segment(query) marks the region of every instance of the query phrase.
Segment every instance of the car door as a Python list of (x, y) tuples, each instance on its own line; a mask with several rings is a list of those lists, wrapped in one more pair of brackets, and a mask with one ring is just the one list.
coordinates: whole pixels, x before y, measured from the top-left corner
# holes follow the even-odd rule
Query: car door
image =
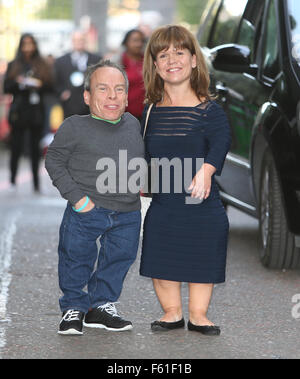
[(214, 76), (216, 84), (216, 89), (221, 103), (228, 116), (232, 132), (232, 145), (225, 164), (223, 174), (218, 180), (221, 190), (221, 195), (229, 200), (229, 202), (239, 203), (251, 213), (256, 214), (255, 200), (253, 190), (251, 177), (250, 152), (252, 130), (259, 108), (264, 101), (267, 95), (265, 90), (257, 80), (257, 58), (256, 53), (258, 48), (264, 11), (265, 0), (249, 0), (246, 6), (234, 39), (234, 44), (250, 48), (250, 57), (252, 70), (251, 73), (241, 72), (229, 72), (214, 70)]

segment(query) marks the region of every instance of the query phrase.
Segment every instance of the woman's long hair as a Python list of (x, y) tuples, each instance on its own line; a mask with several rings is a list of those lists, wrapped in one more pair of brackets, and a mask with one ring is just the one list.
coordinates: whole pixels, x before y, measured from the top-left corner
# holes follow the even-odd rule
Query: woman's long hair
[(24, 59), (24, 57), (22, 51), (22, 46), (25, 38), (30, 38), (35, 47), (35, 49), (32, 55), (31, 59), (39, 58), (40, 57), (40, 53), (39, 51), (37, 42), (33, 35), (29, 33), (25, 33), (21, 35), (19, 43), (17, 50), (15, 59), (23, 61)]
[(16, 53), (15, 58), (12, 63), (12, 65), (8, 76), (10, 79), (14, 79), (23, 72), (22, 70), (26, 62), (24, 58), (24, 55), (22, 51), (22, 46), (25, 38), (30, 38), (35, 46), (35, 49), (31, 57), (29, 62), (33, 69), (35, 77), (47, 83), (51, 82), (51, 72), (49, 67), (45, 60), (41, 56), (39, 51), (37, 42), (33, 35), (29, 33), (23, 33), (20, 39)]
[(154, 63), (159, 52), (166, 50), (173, 44), (176, 49), (188, 49), (192, 55), (196, 55), (197, 64), (195, 68), (193, 68), (190, 80), (191, 87), (199, 99), (203, 97), (208, 100), (212, 98), (209, 91), (210, 81), (209, 73), (207, 67), (203, 54), (197, 41), (193, 34), (184, 27), (177, 25), (168, 25), (156, 29), (152, 34), (145, 51), (143, 71), (145, 90), (146, 90), (145, 103), (157, 103), (162, 100), (164, 91), (164, 82), (161, 77), (157, 74)]

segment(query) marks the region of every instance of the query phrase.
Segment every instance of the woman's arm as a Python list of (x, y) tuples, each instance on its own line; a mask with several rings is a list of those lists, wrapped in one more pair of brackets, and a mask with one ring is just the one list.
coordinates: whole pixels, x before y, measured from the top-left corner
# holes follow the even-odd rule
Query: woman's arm
[(12, 73), (12, 68), (13, 62), (10, 62), (8, 65), (6, 72), (4, 77), (3, 88), (4, 93), (8, 94), (12, 94), (14, 95), (18, 93), (20, 91), (18, 82), (17, 81), (17, 76), (15, 77), (12, 76), (11, 71)]
[(205, 128), (205, 136), (208, 146), (208, 151), (204, 159), (204, 163), (201, 168), (196, 174), (188, 190), (192, 190), (191, 197), (194, 197), (204, 199), (208, 198), (211, 188), (211, 179), (213, 175), (221, 175), (222, 170), (226, 156), (229, 150), (231, 143), (231, 133), (227, 117), (221, 106), (213, 102), (213, 104), (207, 113), (207, 124)]

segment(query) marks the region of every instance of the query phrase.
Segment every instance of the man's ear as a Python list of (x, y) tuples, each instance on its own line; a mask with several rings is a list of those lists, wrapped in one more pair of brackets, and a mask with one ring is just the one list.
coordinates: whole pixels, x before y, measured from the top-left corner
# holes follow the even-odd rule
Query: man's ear
[(85, 104), (88, 106), (90, 105), (90, 92), (86, 90), (85, 90), (83, 94)]

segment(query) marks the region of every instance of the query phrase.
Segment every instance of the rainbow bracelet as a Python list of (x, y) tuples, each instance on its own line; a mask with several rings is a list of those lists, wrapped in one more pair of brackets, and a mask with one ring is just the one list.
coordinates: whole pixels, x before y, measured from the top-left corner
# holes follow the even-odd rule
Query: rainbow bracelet
[(86, 195), (86, 200), (82, 207), (81, 207), (78, 209), (77, 209), (74, 207), (72, 207), (75, 212), (79, 212), (83, 210), (87, 205), (89, 201), (89, 197), (87, 196)]

